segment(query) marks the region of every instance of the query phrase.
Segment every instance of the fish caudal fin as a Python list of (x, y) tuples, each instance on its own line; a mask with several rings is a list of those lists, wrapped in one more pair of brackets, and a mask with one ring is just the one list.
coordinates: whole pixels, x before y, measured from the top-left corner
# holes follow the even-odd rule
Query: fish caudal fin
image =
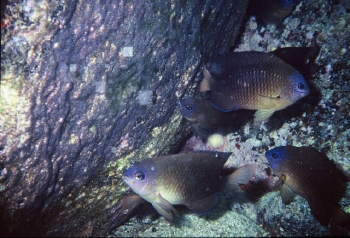
[(152, 203), (153, 206), (159, 214), (163, 216), (170, 221), (173, 221), (173, 213), (177, 216), (179, 216), (179, 214), (177, 210), (166, 200), (159, 194), (158, 195), (155, 199), (155, 202)]
[(220, 197), (218, 193), (214, 193), (216, 194), (213, 194), (200, 200), (195, 201), (189, 204), (187, 204), (187, 207), (195, 212), (200, 214), (204, 214), (209, 212), (219, 203), (220, 199)]
[(210, 91), (210, 85), (212, 78), (212, 76), (208, 70), (204, 67), (203, 74), (204, 74), (204, 78), (202, 80), (200, 84), (200, 92)]
[(325, 201), (320, 202), (322, 203), (309, 203), (311, 210), (312, 213), (317, 220), (324, 226), (328, 226), (329, 224), (344, 227), (350, 228), (350, 214), (349, 214), (342, 210), (340, 205), (336, 203), (328, 203)]
[(331, 222), (339, 226), (344, 227), (350, 228), (350, 214), (349, 214), (344, 211), (339, 207), (337, 210), (336, 208), (332, 214)]
[(225, 190), (228, 191), (233, 190), (237, 190), (239, 187), (239, 185), (246, 184), (256, 175), (256, 166), (252, 164), (247, 164), (239, 168), (231, 174), (226, 178), (226, 185)]
[(258, 110), (254, 115), (254, 123), (263, 121), (269, 118), (275, 111), (271, 110)]

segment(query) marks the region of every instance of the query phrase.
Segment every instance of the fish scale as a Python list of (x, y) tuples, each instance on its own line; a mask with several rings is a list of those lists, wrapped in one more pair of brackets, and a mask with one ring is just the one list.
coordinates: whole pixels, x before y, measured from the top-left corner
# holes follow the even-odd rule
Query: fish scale
[(232, 112), (223, 112), (218, 110), (214, 107), (210, 101), (206, 100), (201, 100), (189, 98), (187, 99), (182, 99), (178, 101), (179, 108), (182, 115), (184, 117), (189, 121), (193, 130), (205, 141), (207, 140), (209, 136), (215, 133), (226, 134), (239, 130), (243, 124), (249, 120), (252, 116), (254, 112), (247, 110), (240, 110)]
[[(192, 170), (188, 167), (201, 167), (200, 163), (205, 163), (200, 160), (194, 160), (194, 162), (187, 165), (184, 165), (182, 161), (161, 160), (159, 166), (164, 167), (169, 167), (168, 171), (165, 173), (160, 172), (158, 182), (158, 184), (160, 191), (168, 190), (165, 197), (168, 201), (173, 204), (183, 204), (185, 201), (190, 202), (207, 196), (213, 193), (218, 191), (211, 188), (211, 191), (206, 191), (204, 186), (206, 182), (210, 182), (206, 178), (206, 174), (204, 170)], [(217, 175), (221, 172), (216, 171)], [(209, 179), (212, 176), (208, 176)]]
[[(276, 97), (277, 95), (278, 89), (276, 86), (280, 83), (280, 78), (277, 77), (274, 84), (272, 84), (267, 80), (273, 76), (267, 74), (267, 77), (262, 77), (264, 74), (249, 75), (249, 73), (245, 82), (244, 79), (239, 79), (240, 77), (233, 75), (233, 78), (239, 78), (236, 80), (232, 80), (227, 82), (227, 86), (222, 91), (225, 96), (231, 97), (233, 101), (237, 102), (235, 106), (237, 108), (244, 108), (249, 107), (249, 109), (259, 109), (259, 106), (267, 107), (269, 105), (261, 105), (258, 100), (259, 100), (259, 95), (265, 95), (268, 97)], [(219, 91), (218, 87), (214, 87), (211, 89)], [(238, 94), (232, 94), (232, 92), (242, 92)], [(249, 86), (244, 86), (244, 84), (249, 84)], [(250, 94), (252, 96), (246, 96)]]
[(200, 91), (209, 91), (210, 100), (214, 105), (218, 109), (225, 112), (240, 109), (245, 109), (258, 110), (255, 114), (255, 122), (264, 120), (271, 116), (275, 111), (284, 109), (309, 93), (309, 88), (303, 76), (295, 69), (291, 66), (272, 54), (264, 52), (258, 52), (253, 51), (249, 52), (237, 52), (227, 53), (220, 55), (204, 69), (204, 76), (200, 86)]
[(346, 182), (349, 182), (349, 178), (342, 170), (337, 167), (335, 163), (324, 154), (311, 147), (304, 147), (282, 146), (267, 151), (265, 155), (269, 162), (274, 174), (280, 178), (276, 185), (282, 185), (281, 190), (282, 201), (287, 204), (292, 201), (294, 192), (308, 200), (312, 212), (315, 217), (321, 224), (326, 226), (331, 222), (341, 226), (350, 226), (350, 215), (343, 211), (338, 203), (345, 194), (346, 190)]
[[(325, 166), (319, 166), (314, 169), (315, 163), (316, 161), (303, 158), (303, 160), (301, 163), (301, 155), (289, 158), (287, 161), (286, 171), (287, 169), (287, 177), (284, 183), (289, 186), (296, 191), (302, 196), (310, 199), (315, 196), (319, 197), (323, 197), (325, 199), (329, 199), (326, 197), (334, 198), (335, 201), (339, 201), (340, 197), (333, 197), (342, 188), (340, 184), (339, 186), (338, 180), (341, 180), (337, 174), (332, 174), (332, 170), (339, 170), (335, 167), (334, 163), (322, 154), (317, 152), (312, 149), (306, 149), (305, 147), (304, 153), (307, 154), (312, 158), (316, 158), (318, 162), (326, 164), (327, 169), (322, 168)], [(326, 193), (320, 189), (315, 190), (314, 188), (321, 188), (326, 187), (328, 192)], [(299, 152), (295, 152), (291, 152), (291, 154), (297, 153)], [(295, 150), (294, 149), (290, 149), (291, 151)]]
[[(177, 213), (171, 205), (183, 204), (199, 212), (204, 212), (213, 208), (217, 203), (216, 199), (211, 199), (211, 196), (216, 194), (222, 190), (224, 184), (220, 177), (221, 171), (231, 153), (227, 152), (211, 152), (191, 152), (183, 154), (179, 154), (166, 156), (162, 156), (142, 161), (137, 163), (123, 174), (124, 181), (139, 195), (147, 201), (151, 202), (157, 211), (168, 219), (172, 221), (172, 212)], [(138, 179), (140, 174), (142, 179)], [(204, 200), (204, 202), (199, 201)]]
[[(197, 151), (181, 154), (162, 156), (151, 159), (147, 159), (136, 163), (133, 166), (123, 173), (123, 179), (131, 188), (136, 193), (141, 197), (152, 204), (155, 209), (163, 216), (169, 220), (173, 220), (173, 213), (178, 215), (177, 211), (172, 205), (185, 205), (192, 210), (198, 213), (204, 213), (209, 211), (215, 207), (219, 201), (218, 194), (224, 189), (239, 187), (236, 185), (243, 182), (248, 183), (256, 171), (254, 166), (245, 166), (238, 169), (224, 180), (220, 176), (224, 164), (232, 153), (230, 152)], [(128, 204), (127, 200), (124, 204)]]

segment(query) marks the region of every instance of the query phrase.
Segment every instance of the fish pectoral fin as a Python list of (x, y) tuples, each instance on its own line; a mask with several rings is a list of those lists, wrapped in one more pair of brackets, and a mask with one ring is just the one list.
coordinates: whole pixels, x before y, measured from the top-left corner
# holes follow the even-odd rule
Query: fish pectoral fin
[(205, 141), (208, 139), (209, 135), (210, 135), (214, 133), (212, 129), (210, 129), (210, 127), (204, 124), (200, 123), (195, 123), (197, 124), (192, 124), (192, 126), (194, 130), (204, 142)]
[(284, 179), (283, 181), (283, 179), (279, 178), (276, 182), (271, 188), (271, 191), (278, 191), (281, 187), (283, 184)]
[(267, 119), (276, 111), (273, 110), (259, 110), (255, 112), (254, 117), (254, 123), (266, 120)]
[(295, 196), (295, 192), (288, 186), (284, 184), (283, 184), (280, 192), (282, 199), (283, 203), (287, 205), (291, 203), (293, 200)]
[(213, 194), (208, 196), (202, 199), (187, 204), (187, 207), (193, 211), (200, 214), (204, 214), (209, 212), (218, 204), (220, 200), (220, 196), (219, 193), (215, 193)]
[(146, 201), (139, 196), (135, 194), (132, 195), (128, 196), (123, 198), (122, 201), (122, 210), (124, 215), (129, 215), (134, 209)]
[(173, 212), (176, 216), (180, 216), (179, 215), (178, 211), (174, 208), (172, 204), (170, 203), (159, 194), (158, 195), (155, 200), (152, 204), (153, 206), (159, 214), (163, 216), (170, 221), (173, 221)]
[(264, 95), (259, 94), (259, 96), (265, 98), (265, 99), (278, 100), (280, 99), (280, 96), (279, 95), (275, 97), (264, 96)]

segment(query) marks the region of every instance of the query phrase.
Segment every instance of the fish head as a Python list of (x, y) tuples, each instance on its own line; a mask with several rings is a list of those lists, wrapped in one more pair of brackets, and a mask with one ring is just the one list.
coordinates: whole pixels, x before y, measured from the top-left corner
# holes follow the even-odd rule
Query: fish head
[(157, 188), (156, 169), (155, 165), (150, 160), (146, 160), (141, 162), (136, 162), (133, 166), (124, 172), (122, 177), (125, 183), (136, 193), (140, 196), (144, 198), (152, 194), (156, 191)]
[(265, 155), (269, 163), (269, 164), (273, 171), (276, 176), (280, 177), (286, 172), (287, 166), (287, 161), (289, 156), (288, 153), (288, 147), (286, 146), (282, 146), (270, 150), (265, 153)]
[(196, 99), (187, 98), (189, 99), (182, 99), (178, 101), (179, 106), (180, 110), (180, 112), (184, 118), (185, 117), (188, 120), (192, 122), (197, 120), (197, 116), (196, 112), (197, 110), (197, 106), (195, 100)]
[(286, 86), (281, 94), (282, 97), (287, 99), (288, 100), (293, 103), (309, 94), (310, 90), (310, 89), (305, 79), (299, 72), (295, 72), (295, 73), (289, 76), (287, 85)]

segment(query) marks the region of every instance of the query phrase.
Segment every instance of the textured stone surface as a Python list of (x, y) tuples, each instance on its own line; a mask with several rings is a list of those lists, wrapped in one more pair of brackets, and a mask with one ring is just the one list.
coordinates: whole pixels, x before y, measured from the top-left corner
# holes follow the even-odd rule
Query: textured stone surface
[[(104, 235), (122, 222), (118, 200), (129, 191), (121, 181), (120, 172), (132, 162), (148, 157), (177, 152), (178, 143), (189, 133), (181, 125), (182, 118), (176, 109), (176, 99), (185, 94), (192, 94), (201, 73), (202, 65), (217, 54), (228, 50), (234, 43), (247, 2), (242, 0), (228, 1), (221, 0), (193, 1), (111, 1), (107, 0), (91, 1), (29, 1), (10, 1), (5, 11), (5, 19), (2, 23), (1, 38), (0, 157), (0, 209), (3, 234), (22, 235), (54, 235), (77, 236)], [(138, 92), (147, 90), (153, 92), (150, 104), (142, 105), (138, 103)]]

